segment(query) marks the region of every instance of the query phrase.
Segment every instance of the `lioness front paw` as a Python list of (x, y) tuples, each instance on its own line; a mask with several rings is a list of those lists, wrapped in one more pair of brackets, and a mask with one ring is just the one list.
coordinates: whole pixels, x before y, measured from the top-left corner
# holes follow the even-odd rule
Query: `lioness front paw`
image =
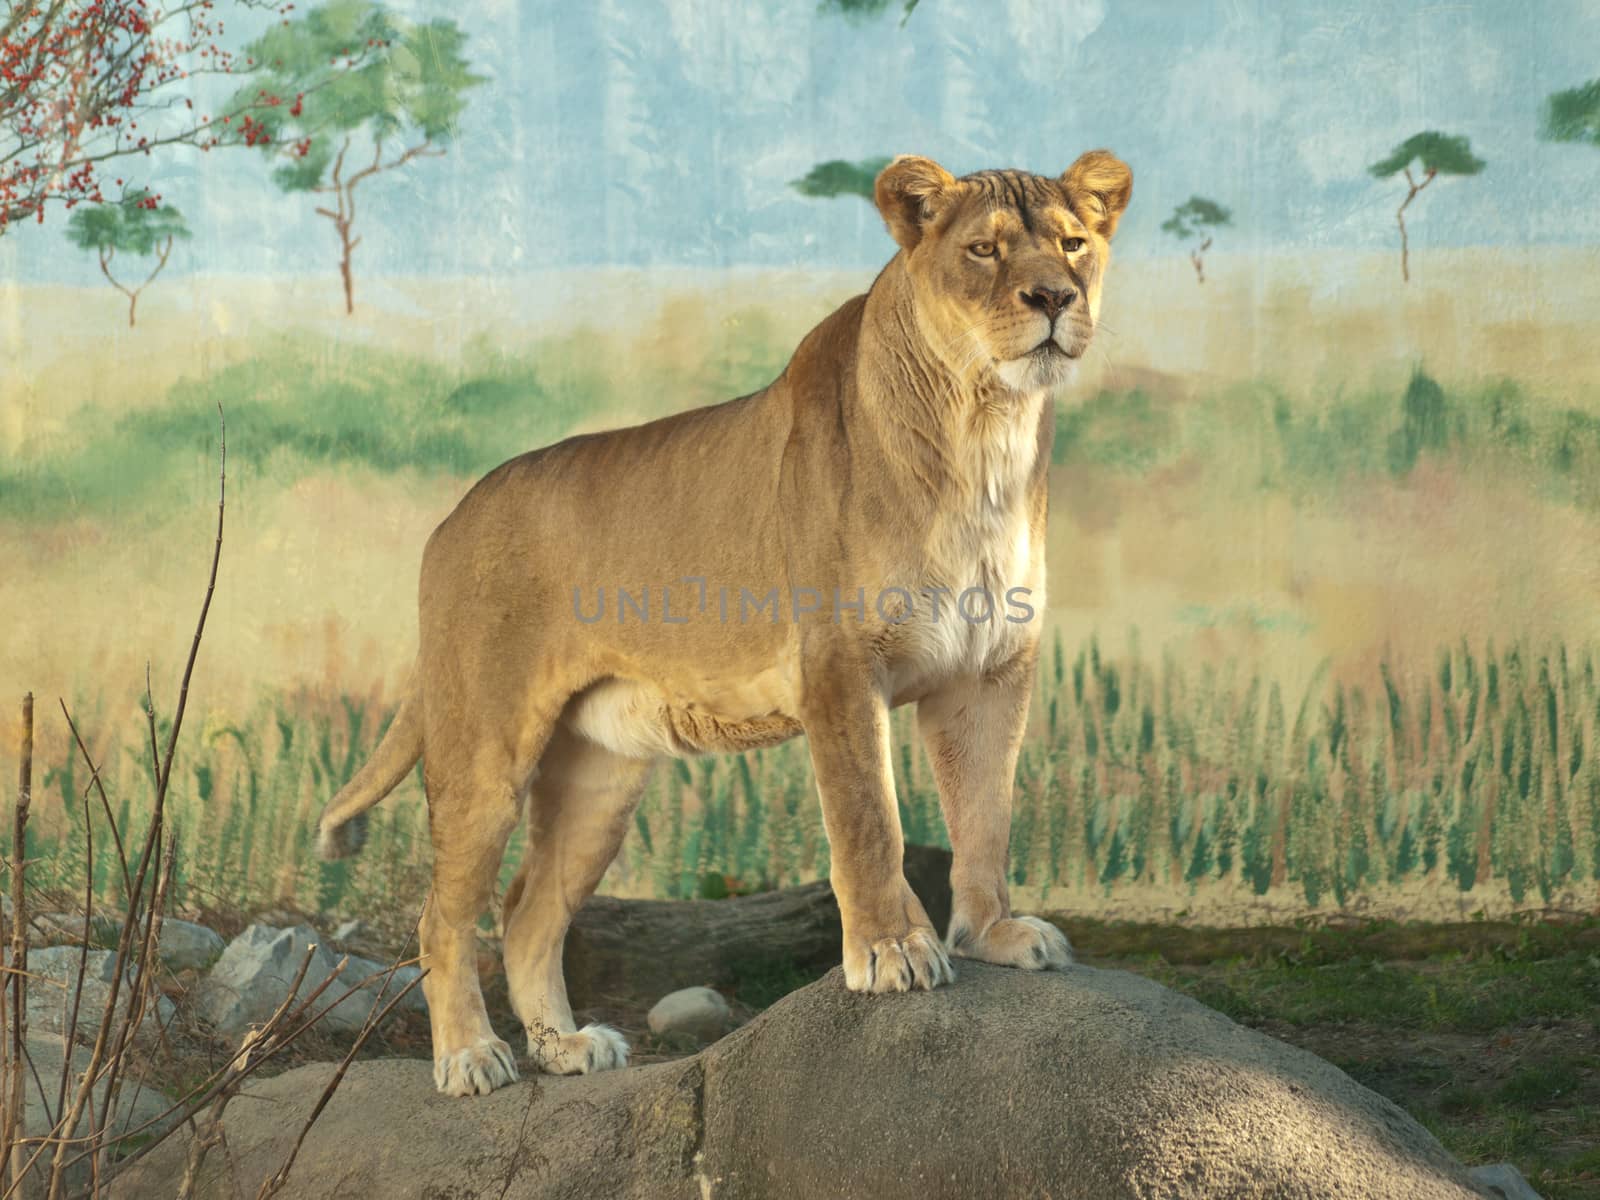
[(996, 964), (1036, 970), (1064, 968), (1073, 962), (1072, 948), (1065, 935), (1050, 923), (1034, 916), (1020, 916), (997, 921), (980, 934), (974, 934), (958, 925), (952, 929), (949, 950), (955, 955)]
[(915, 929), (903, 937), (893, 937), (861, 942), (853, 947), (847, 938), (844, 959), (845, 981), (849, 990), (878, 993), (932, 988), (954, 980), (955, 972), (945, 948), (932, 929)]
[(514, 1057), (508, 1044), (496, 1038), (481, 1038), (472, 1046), (434, 1059), (434, 1078), (437, 1090), (446, 1095), (460, 1097), (475, 1095), (486, 1095), (497, 1088), (515, 1081), (518, 1077)]
[(627, 1041), (612, 1027), (591, 1023), (578, 1032), (564, 1033), (544, 1028), (529, 1028), (529, 1056), (542, 1071), (551, 1074), (591, 1074), (627, 1066), (630, 1052)]

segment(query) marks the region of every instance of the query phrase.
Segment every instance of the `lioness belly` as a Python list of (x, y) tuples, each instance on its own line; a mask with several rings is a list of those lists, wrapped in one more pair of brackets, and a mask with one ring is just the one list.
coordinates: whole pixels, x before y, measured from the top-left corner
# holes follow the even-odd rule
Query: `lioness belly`
[(635, 758), (678, 757), (715, 752), (735, 753), (775, 745), (802, 733), (799, 721), (774, 707), (765, 711), (714, 711), (692, 700), (670, 698), (664, 690), (645, 682), (611, 678), (587, 689), (569, 703), (562, 720), (581, 736), (618, 754)]

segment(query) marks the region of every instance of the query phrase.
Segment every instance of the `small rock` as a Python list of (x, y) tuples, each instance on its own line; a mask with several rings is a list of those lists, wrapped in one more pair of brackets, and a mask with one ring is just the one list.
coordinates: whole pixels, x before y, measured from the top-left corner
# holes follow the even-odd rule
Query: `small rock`
[(163, 918), (158, 943), (158, 957), (170, 970), (205, 969), (217, 960), (226, 948), (226, 944), (219, 934), (207, 927), (193, 922), (172, 918)]
[(658, 1035), (685, 1034), (707, 1042), (715, 1040), (727, 1032), (731, 1019), (730, 1007), (719, 993), (709, 987), (690, 987), (670, 993), (658, 1001), (650, 1011), (647, 1019), (650, 1030)]
[[(313, 952), (299, 994), (308, 994), (332, 975), (341, 958), (330, 951), (312, 928), (302, 925), (286, 929), (257, 924), (249, 927), (228, 945), (199, 988), (197, 1012), (221, 1033), (232, 1036), (267, 1021), (289, 995), (289, 988), (308, 950)], [(380, 978), (330, 1009), (323, 1020), (325, 1032), (350, 1034), (361, 1029), (376, 1001), (383, 982)], [(318, 1010), (370, 975), (386, 969), (386, 965), (353, 958), (342, 974), (319, 998)]]
[[(28, 970), (35, 978), (29, 981), (27, 1007), (30, 1032), (60, 1033), (67, 1023), (82, 956), (83, 980), (74, 1030), (78, 1039), (96, 1038), (110, 998), (115, 966), (115, 952), (104, 950), (83, 951), (72, 945), (31, 950), (28, 957)], [(156, 995), (153, 1004), (147, 1008), (139, 1030), (142, 1035), (151, 1035), (171, 1022), (175, 1008), (164, 996)], [(131, 984), (118, 988), (117, 1008), (119, 1019), (126, 1014), (132, 989)]]
[(1473, 1181), (1504, 1200), (1542, 1200), (1539, 1195), (1515, 1166), (1507, 1162), (1473, 1168), (1468, 1172)]
[(366, 931), (365, 923), (357, 919), (350, 919), (339, 924), (332, 936), (332, 941), (342, 944), (356, 939), (364, 935)]

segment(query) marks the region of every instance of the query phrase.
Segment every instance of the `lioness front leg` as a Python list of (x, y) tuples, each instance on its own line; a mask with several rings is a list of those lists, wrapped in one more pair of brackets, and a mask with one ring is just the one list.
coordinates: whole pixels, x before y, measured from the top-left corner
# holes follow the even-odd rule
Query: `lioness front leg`
[(918, 724), (934, 771), (952, 847), (952, 916), (947, 941), (951, 953), (988, 962), (1031, 969), (1060, 968), (1073, 961), (1070, 945), (1059, 929), (1033, 916), (1012, 917), (1007, 884), (1012, 797), (1017, 759), (1026, 721), (1037, 651), (1030, 649), (990, 676), (953, 681), (918, 703)]
[(843, 962), (846, 986), (855, 991), (881, 992), (929, 989), (954, 979), (954, 971), (941, 941), (903, 874), (903, 837), (896, 806), (890, 754), (888, 711), (883, 695), (863, 672), (852, 684), (832, 680), (825, 690), (809, 691), (802, 718), (809, 741), (831, 853), (831, 883), (840, 907), (843, 930)]

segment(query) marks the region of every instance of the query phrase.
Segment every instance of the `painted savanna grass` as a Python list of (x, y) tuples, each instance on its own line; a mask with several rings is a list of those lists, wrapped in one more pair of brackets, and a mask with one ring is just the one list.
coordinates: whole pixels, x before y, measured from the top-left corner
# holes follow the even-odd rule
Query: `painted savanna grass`
[[(1417, 882), (1454, 894), (1479, 894), (1493, 881), (1520, 907), (1542, 907), (1600, 880), (1600, 694), (1596, 646), (1451, 647), (1421, 676), (1385, 664), (1361, 686), (1317, 676), (1299, 697), (1235, 666), (1187, 668), (1169, 656), (1155, 665), (1132, 653), (1113, 659), (1093, 640), (1071, 652), (1055, 637), (1047, 645), (1017, 779), (1010, 871), (1014, 885), (1091, 897), (1119, 897), (1155, 887), (1192, 895), (1211, 889), (1323, 908), (1348, 906), (1383, 886)], [(301, 689), (264, 697), (240, 721), (208, 720), (175, 769), (171, 805), (185, 847), (176, 887), (180, 901), (199, 907), (289, 905), (311, 912), (365, 912), (425, 894), (429, 851), (418, 771), (374, 814), (368, 848), (360, 858), (327, 864), (315, 856), (313, 826), (322, 807), (369, 755), (393, 713), (378, 697)], [(663, 764), (652, 779), (607, 887), (627, 894), (707, 898), (827, 876), (828, 848), (803, 741), (760, 752)], [(65, 756), (45, 772), (35, 854), (41, 886), (81, 879), (83, 769)], [(909, 842), (948, 845), (935, 786), (905, 709), (892, 722), (900, 817)], [(124, 837), (139, 836), (140, 743), (131, 740), (102, 754)], [(95, 886), (111, 902), (119, 882), (101, 861)], [(522, 845), (518, 833), (504, 869), (512, 870)]]
[(788, 355), (766, 313), (752, 310), (712, 330), (694, 367), (660, 354), (644, 358), (585, 329), (535, 341), (513, 352), (475, 342), (454, 366), (417, 354), (293, 333), (267, 335), (256, 352), (205, 374), (176, 381), (160, 401), (76, 423), (68, 432), (37, 438), (0, 464), (0, 518), (26, 523), (76, 517), (158, 521), (199, 501), (206, 475), (189, 480), (186, 466), (213, 457), (218, 405), (228, 414), (231, 470), (239, 501), (248, 502), (254, 490), (329, 471), (393, 475), (405, 472), (471, 480), (521, 451), (551, 443), (611, 413), (634, 421), (747, 393), (775, 379)]
[(1560, 402), (1507, 377), (1446, 386), (1418, 362), (1402, 384), (1361, 387), (1341, 384), (1294, 392), (1265, 379), (1218, 384), (1194, 395), (1174, 394), (1157, 385), (1106, 386), (1081, 403), (1061, 407), (1052, 456), (1055, 465), (1092, 464), (1139, 475), (1191, 455), (1248, 490), (1282, 491), (1297, 495), (1339, 493), (1363, 478), (1403, 480), (1422, 462), (1530, 484), (1543, 499), (1600, 511), (1600, 395), (1582, 405)]
[[(1158, 886), (1183, 894), (1220, 889), (1320, 906), (1348, 904), (1380, 887), (1421, 880), (1461, 896), (1503, 887), (1512, 904), (1544, 903), (1597, 874), (1595, 647), (1583, 640), (1456, 644), (1421, 668), (1415, 651), (1437, 635), (1420, 629), (1401, 655), (1371, 669), (1340, 661), (1305, 689), (1286, 693), (1267, 654), (1209, 665), (1178, 650), (1158, 661), (1049, 642), (1020, 773), (1011, 870), (1016, 884), (1117, 897)], [(386, 483), (403, 493), (426, 475), (448, 492), (512, 453), (572, 432), (753, 390), (778, 373), (791, 345), (761, 309), (700, 335), (695, 345), (648, 360), (649, 390), (612, 371), (615, 346), (583, 330), (504, 352), (485, 342), (450, 366), (404, 351), (283, 333), (208, 375), (182, 379), (150, 404), (85, 422), (0, 464), (0, 521), (25, 536), (82, 521), (121, 543), (147, 538), (159, 558), (164, 522), (210, 500), (214, 404), (228, 411), (235, 528), (293, 483), (331, 475), (359, 496)], [(1495, 482), (1536, 503), (1530, 522), (1600, 507), (1600, 412), (1508, 381), (1445, 386), (1419, 366), (1393, 385), (1289, 393), (1263, 380), (1174, 390), (1109, 388), (1060, 413), (1053, 485), (1084, 468), (1145, 483), (1176, 464), (1199, 463), (1206, 477), (1177, 498), (1236, 518), (1257, 512), (1268, 491), (1313, 504), (1403, 488), (1414, 475)], [(352, 864), (318, 864), (310, 854), (311, 820), (370, 750), (389, 713), (379, 698), (327, 688), (266, 688), (187, 743), (172, 797), (174, 815), (193, 847), (180, 888), (246, 905), (283, 900), (314, 909), (384, 903), (403, 877), (407, 902), (419, 894), (428, 854), (419, 788), (413, 778), (381, 813), (368, 855)], [(753, 755), (666, 765), (655, 775), (609, 887), (664, 896), (715, 894), (825, 875), (828, 855), (803, 744)], [(905, 712), (893, 724), (902, 820), (910, 841), (944, 841), (936, 794)], [(62, 810), (39, 829), (64, 862), (82, 849), (69, 796), (86, 782), (62, 757)], [(120, 733), (101, 715), (115, 774), (136, 771), (139, 721)], [(37, 603), (25, 609), (38, 641), (72, 641)], [(264, 654), (231, 664), (248, 681), (277, 668)], [(1584, 516), (1547, 539), (1560, 552), (1591, 526)], [(374, 517), (366, 513), (340, 547), (355, 554)], [(40, 552), (41, 573), (73, 558)], [(394, 584), (398, 608), (410, 606), (409, 584)], [(1277, 644), (1314, 655), (1310, 640)], [(255, 632), (280, 617), (253, 614)], [(124, 599), (106, 588), (108, 614)]]
[(1414, 679), (1385, 664), (1364, 687), (1316, 678), (1301, 697), (1286, 697), (1278, 683), (1208, 666), (1188, 671), (1168, 657), (1157, 670), (1139, 661), (1109, 663), (1093, 642), (1069, 661), (1057, 640), (1040, 690), (1044, 729), (1023, 746), (1013, 838), (1013, 881), (1048, 886), (1232, 883), (1259, 895), (1288, 886), (1314, 907), (1329, 897), (1341, 906), (1375, 885), (1424, 877), (1466, 893), (1492, 877), (1505, 881), (1514, 904), (1550, 898), (1571, 883), (1600, 879), (1600, 766), (1595, 760), (1600, 711), (1594, 647), (1453, 648), (1441, 651), (1432, 674)]
[[(664, 317), (631, 343), (583, 329), (538, 339), (513, 351), (475, 340), (451, 366), (426, 355), (291, 332), (264, 335), (256, 352), (170, 386), (163, 398), (27, 440), (0, 468), (0, 519), (27, 522), (73, 517), (160, 520), (198, 498), (184, 483), (186, 463), (209, 461), (217, 405), (228, 413), (241, 499), (257, 484), (285, 484), (318, 472), (416, 473), (471, 480), (516, 453), (554, 442), (578, 429), (602, 428), (747, 394), (775, 380), (793, 349), (782, 319), (752, 306), (697, 332), (694, 346), (677, 349), (676, 326)], [(1175, 395), (1160, 385), (1120, 385), (1111, 375), (1096, 392), (1061, 404), (1052, 460), (1058, 467), (1089, 463), (1139, 475), (1192, 455), (1249, 490), (1336, 491), (1363, 477), (1404, 478), (1423, 460), (1530, 484), (1547, 500), (1600, 511), (1600, 397), (1555, 397), (1506, 377), (1445, 385), (1418, 362), (1404, 382), (1361, 387), (1342, 383), (1288, 390), (1267, 378), (1215, 383), (1194, 394)], [(189, 481), (203, 490), (206, 471)]]

